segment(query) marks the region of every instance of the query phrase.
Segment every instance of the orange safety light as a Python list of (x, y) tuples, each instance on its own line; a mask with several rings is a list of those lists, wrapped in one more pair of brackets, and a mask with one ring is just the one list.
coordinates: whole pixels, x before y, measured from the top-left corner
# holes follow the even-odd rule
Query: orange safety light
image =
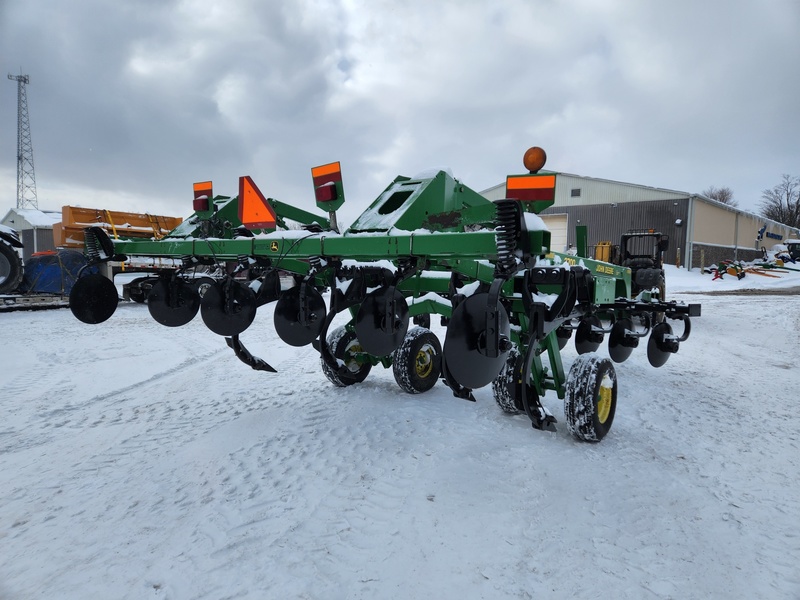
[(528, 149), (523, 156), (523, 165), (532, 173), (536, 173), (545, 166), (547, 157), (545, 151), (541, 147), (535, 146)]
[(249, 229), (272, 229), (276, 227), (276, 215), (272, 207), (253, 181), (250, 176), (242, 176), (239, 180), (238, 215), (239, 219), (244, 226)]
[(208, 211), (210, 208), (211, 199), (213, 198), (213, 188), (211, 180), (204, 182), (198, 182), (193, 184), (194, 197), (193, 204), (193, 208), (195, 212), (201, 212)]

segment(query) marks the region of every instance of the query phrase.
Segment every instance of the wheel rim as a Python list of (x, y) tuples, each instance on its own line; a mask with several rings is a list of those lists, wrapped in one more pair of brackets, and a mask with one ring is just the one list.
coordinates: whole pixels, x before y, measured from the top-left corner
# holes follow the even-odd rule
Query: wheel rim
[(212, 284), (207, 282), (202, 282), (204, 283), (200, 283), (197, 287), (198, 296), (202, 299), (205, 294)]
[(597, 407), (597, 416), (599, 423), (604, 424), (608, 419), (611, 411), (613, 399), (613, 382), (607, 373), (603, 378), (598, 392)]
[(357, 373), (362, 368), (362, 364), (354, 354), (363, 353), (363, 349), (357, 341), (354, 341), (346, 346), (344, 353), (344, 359), (345, 367), (352, 373)]
[(429, 377), (433, 370), (434, 361), (433, 360), (434, 350), (430, 344), (425, 344), (417, 354), (415, 362), (415, 370), (418, 377), (423, 379)]

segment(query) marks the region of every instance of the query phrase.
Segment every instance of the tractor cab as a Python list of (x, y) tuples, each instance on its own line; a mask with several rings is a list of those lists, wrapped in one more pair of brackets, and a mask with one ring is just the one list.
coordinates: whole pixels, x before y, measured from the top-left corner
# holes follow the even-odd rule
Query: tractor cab
[(620, 266), (631, 268), (632, 293), (635, 295), (642, 291), (658, 288), (663, 299), (664, 293), (664, 285), (665, 281), (662, 256), (669, 246), (669, 239), (667, 235), (651, 230), (630, 230), (622, 235), (620, 245)]
[(791, 258), (795, 260), (800, 260), (800, 240), (790, 239), (785, 242), (788, 252)]

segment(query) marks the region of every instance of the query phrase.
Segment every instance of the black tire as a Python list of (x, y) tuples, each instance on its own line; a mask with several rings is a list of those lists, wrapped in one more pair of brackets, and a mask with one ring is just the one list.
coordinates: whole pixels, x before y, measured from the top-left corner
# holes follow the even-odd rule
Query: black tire
[[(524, 358), (516, 346), (509, 352), (506, 362), (500, 373), (492, 383), (493, 396), (498, 406), (507, 414), (519, 414), (525, 411), (521, 393), (524, 368)], [(527, 388), (529, 395), (529, 405), (533, 407), (539, 404), (538, 396), (534, 387), (528, 384)]]
[(341, 327), (328, 334), (327, 344), (330, 351), (336, 359), (343, 362), (346, 370), (336, 370), (332, 368), (320, 357), (321, 364), (323, 373), (330, 382), (339, 387), (344, 387), (363, 382), (372, 368), (371, 364), (360, 359), (353, 354), (363, 352), (355, 333)]
[(0, 293), (4, 294), (12, 292), (18, 288), (22, 281), (24, 272), (23, 265), (21, 258), (13, 246), (0, 239)]
[(403, 391), (412, 394), (424, 393), (429, 390), (435, 385), (441, 374), (442, 350), (438, 337), (425, 327), (415, 327), (406, 334), (401, 344), (395, 351), (393, 355), (393, 372), (396, 382)]
[(566, 383), (565, 404), (565, 415), (568, 429), (578, 439), (583, 441), (598, 442), (609, 432), (614, 418), (617, 399), (617, 377), (611, 360), (593, 353), (578, 356), (570, 369)]

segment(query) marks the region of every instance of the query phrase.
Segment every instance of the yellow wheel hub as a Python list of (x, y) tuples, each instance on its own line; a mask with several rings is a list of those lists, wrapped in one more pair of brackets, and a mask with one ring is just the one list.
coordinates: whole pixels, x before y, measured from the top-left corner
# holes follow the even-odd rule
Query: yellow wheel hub
[(433, 351), (429, 345), (422, 347), (417, 354), (415, 362), (415, 369), (417, 376), (423, 379), (429, 377), (433, 370), (433, 359), (432, 361)]
[(361, 362), (352, 354), (363, 353), (363, 348), (357, 343), (352, 343), (345, 349), (345, 365), (349, 371), (355, 373), (361, 368)]
[(601, 383), (596, 404), (596, 412), (599, 423), (605, 423), (609, 417), (611, 411), (613, 399), (613, 383), (610, 378), (606, 375)]

